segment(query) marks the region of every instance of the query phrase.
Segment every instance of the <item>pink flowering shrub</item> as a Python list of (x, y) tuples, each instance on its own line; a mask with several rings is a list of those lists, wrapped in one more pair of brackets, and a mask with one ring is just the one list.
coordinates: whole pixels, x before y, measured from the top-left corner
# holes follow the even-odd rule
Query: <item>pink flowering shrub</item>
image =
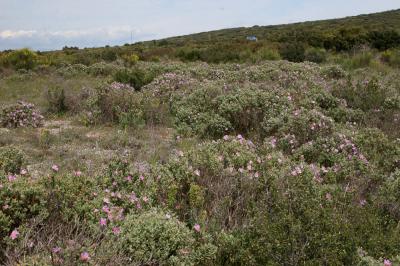
[(3, 108), (0, 113), (0, 125), (3, 127), (13, 128), (22, 127), (38, 127), (42, 126), (44, 117), (40, 114), (39, 110), (37, 110), (33, 104), (21, 101), (16, 104)]
[[(6, 247), (10, 236), (15, 229), (18, 232), (17, 228), (24, 225), (32, 218), (41, 215), (46, 216), (47, 214), (45, 204), (45, 189), (40, 183), (29, 178), (19, 175), (14, 176), (14, 178), (3, 178), (0, 173), (0, 261), (2, 261), (7, 251)], [(15, 232), (13, 235), (18, 236)], [(17, 238), (12, 237), (16, 240)]]
[[(224, 140), (219, 140), (215, 142), (205, 142), (182, 156), (174, 158), (166, 165), (159, 168), (156, 174), (162, 177), (158, 180), (158, 200), (176, 211), (184, 219), (203, 220), (208, 223), (214, 223), (224, 228), (233, 227), (245, 222), (242, 218), (244, 217), (248, 207), (256, 198), (257, 183), (261, 177), (259, 170), (261, 159), (256, 156), (254, 144), (240, 136), (229, 136)], [(221, 198), (230, 199), (228, 204), (220, 201)], [(210, 215), (205, 218), (204, 213), (208, 213)], [(231, 221), (224, 220), (231, 216)]]

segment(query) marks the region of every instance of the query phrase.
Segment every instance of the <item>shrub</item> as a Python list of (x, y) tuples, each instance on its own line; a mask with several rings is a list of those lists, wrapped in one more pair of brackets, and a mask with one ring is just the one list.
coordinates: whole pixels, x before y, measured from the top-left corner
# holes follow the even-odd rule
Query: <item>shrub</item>
[(191, 253), (195, 252), (193, 249), (195, 239), (193, 235), (186, 226), (174, 217), (168, 218), (166, 212), (151, 210), (139, 215), (131, 215), (127, 216), (122, 227), (122, 234), (120, 242), (121, 247), (131, 259), (133, 264), (150, 265), (156, 264), (159, 265), (186, 265), (190, 264)]
[(123, 84), (115, 82), (110, 85), (104, 88), (99, 90), (99, 97), (98, 104), (103, 120), (118, 123), (124, 127), (131, 126), (136, 127), (144, 123), (144, 119), (142, 110), (141, 106), (142, 98), (142, 94), (136, 93), (134, 89), (128, 85)]
[(260, 159), (256, 156), (254, 144), (240, 136), (236, 137), (226, 136), (224, 140), (206, 142), (190, 150), (182, 156), (174, 158), (155, 172), (162, 177), (158, 185), (158, 196), (161, 203), (175, 209), (179, 216), (186, 221), (200, 221), (216, 230), (236, 228), (249, 222), (246, 214), (250, 213), (254, 205), (258, 202), (255, 197), (259, 188), (258, 186), (261, 177), (257, 171), (259, 171)]
[(144, 85), (148, 84), (152, 81), (154, 77), (149, 73), (147, 73), (141, 69), (136, 67), (137, 68), (130, 69), (126, 69), (117, 71), (114, 76), (114, 80), (121, 83), (128, 84), (134, 88), (139, 91)]
[(25, 49), (16, 50), (11, 52), (7, 54), (5, 60), (5, 64), (12, 67), (16, 69), (24, 69), (29, 70), (34, 68), (37, 64), (38, 57), (36, 53), (28, 49), (24, 48)]
[(263, 129), (262, 122), (271, 119), (288, 108), (288, 103), (284, 97), (280, 97), (271, 92), (255, 89), (246, 88), (240, 89), (234, 89), (224, 94), (217, 88), (211, 87), (197, 90), (185, 97), (173, 102), (172, 112), (176, 119), (176, 125), (180, 133), (189, 135), (193, 133), (203, 137), (221, 138), (224, 134), (228, 134), (233, 132), (245, 134), (252, 133), (263, 133)]
[(0, 190), (0, 200), (2, 207), (0, 210), (0, 262), (1, 264), (9, 249), (5, 247), (11, 247), (9, 240), (10, 233), (15, 229), (27, 223), (30, 219), (42, 215), (44, 218), (47, 214), (45, 202), (45, 190), (39, 183), (21, 176), (15, 176), (15, 180), (10, 181), (1, 184), (3, 186)]
[(256, 54), (257, 58), (259, 58), (262, 60), (280, 60), (281, 58), (281, 57), (278, 50), (271, 48), (263, 48), (259, 50), (258, 50)]
[(2, 171), (7, 174), (7, 173), (14, 174), (19, 174), (21, 170), (22, 166), (24, 162), (24, 157), (21, 151), (15, 148), (11, 147), (1, 147), (0, 150), (0, 172)]
[(346, 77), (346, 72), (339, 66), (330, 66), (323, 69), (322, 74), (326, 76), (331, 79), (338, 79)]
[(139, 61), (139, 57), (138, 55), (133, 53), (134, 54), (124, 55), (122, 56), (122, 60), (123, 59), (126, 66), (133, 66)]
[(351, 69), (363, 68), (368, 67), (371, 65), (374, 58), (373, 59), (373, 54), (370, 52), (362, 52), (358, 53), (352, 57), (351, 58), (347, 64), (347, 66)]
[(400, 67), (400, 50), (398, 49), (394, 49), (396, 50), (388, 50), (382, 53), (381, 56), (382, 61), (394, 67)]
[(380, 188), (379, 195), (377, 203), (388, 213), (396, 220), (400, 219), (400, 170), (398, 169), (392, 173), (387, 179), (384, 184)]
[(305, 55), (305, 60), (308, 61), (316, 63), (323, 63), (325, 62), (327, 57), (327, 53), (325, 49), (315, 48), (310, 48), (306, 50)]
[(64, 89), (59, 87), (55, 87), (47, 89), (46, 96), (48, 106), (47, 107), (47, 111), (51, 113), (57, 113), (59, 114), (68, 111), (68, 109), (66, 105), (66, 98)]
[(38, 127), (42, 126), (43, 122), (43, 117), (33, 104), (21, 101), (16, 104), (11, 105), (2, 109), (0, 115), (0, 125), (3, 127), (13, 128), (20, 127)]
[(121, 67), (108, 63), (102, 62), (97, 63), (93, 64), (86, 68), (87, 73), (94, 76), (106, 76), (115, 74)]
[(303, 62), (305, 59), (305, 48), (304, 44), (300, 43), (288, 43), (290, 44), (283, 45), (280, 50), (280, 54), (283, 59), (293, 62)]
[(376, 78), (373, 78), (369, 80), (360, 81), (354, 85), (349, 82), (347, 85), (338, 87), (333, 89), (332, 94), (337, 97), (345, 99), (348, 105), (352, 108), (356, 109), (358, 108), (364, 111), (368, 111), (373, 109), (377, 109), (383, 106), (384, 103), (387, 96), (387, 90), (380, 84)]

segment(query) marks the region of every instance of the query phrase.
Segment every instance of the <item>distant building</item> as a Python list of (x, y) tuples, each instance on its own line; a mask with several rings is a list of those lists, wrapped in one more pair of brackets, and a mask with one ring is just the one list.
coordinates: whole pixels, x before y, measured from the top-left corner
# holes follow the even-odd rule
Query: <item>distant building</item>
[(257, 41), (258, 40), (256, 36), (247, 36), (246, 39), (250, 41)]

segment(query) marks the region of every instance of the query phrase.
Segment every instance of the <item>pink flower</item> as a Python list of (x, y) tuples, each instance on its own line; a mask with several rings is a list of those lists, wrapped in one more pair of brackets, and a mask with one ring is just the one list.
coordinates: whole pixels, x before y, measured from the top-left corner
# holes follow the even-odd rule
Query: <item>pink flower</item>
[(59, 247), (54, 247), (53, 249), (52, 247), (52, 252), (55, 254), (59, 253), (61, 250), (61, 248)]
[(140, 175), (139, 177), (140, 181), (144, 181), (144, 179), (145, 179), (143, 175)]
[(368, 203), (367, 202), (365, 199), (361, 199), (360, 201), (360, 205), (363, 206), (364, 206)]
[(132, 177), (130, 175), (126, 177), (126, 179), (129, 183), (130, 182), (132, 181)]
[(13, 241), (14, 240), (18, 237), (20, 233), (19, 233), (17, 229), (15, 229), (11, 232), (10, 237)]
[(88, 252), (83, 252), (82, 254), (81, 252), (80, 259), (81, 261), (86, 262), (90, 260), (90, 257)]
[(59, 167), (58, 166), (54, 164), (51, 168), (54, 172), (58, 172), (59, 171)]
[(229, 136), (227, 135), (226, 135), (222, 138), (226, 141), (229, 140)]
[(110, 211), (110, 210), (108, 206), (103, 206), (102, 211), (106, 213), (109, 213)]
[(200, 225), (199, 224), (195, 224), (194, 227), (193, 227), (196, 232), (200, 232)]
[(392, 262), (388, 259), (385, 259), (384, 262), (384, 266), (392, 266)]
[(102, 227), (107, 225), (107, 219), (105, 218), (100, 218), (100, 226), (102, 226)]
[(17, 178), (15, 175), (9, 175), (8, 177), (8, 181), (11, 182), (15, 181)]
[(146, 204), (149, 200), (147, 196), (144, 196), (143, 199), (143, 200)]
[(237, 139), (242, 140), (243, 138), (243, 137), (240, 133), (237, 137)]
[(28, 170), (22, 169), (20, 173), (22, 174), (20, 175), (25, 175), (29, 172), (26, 171)]
[(78, 170), (79, 171), (75, 171), (74, 174), (76, 177), (80, 177), (82, 174), (82, 172)]
[(122, 232), (121, 231), (119, 227), (113, 227), (112, 232), (113, 230), (114, 235), (118, 235)]
[(272, 138), (274, 139), (271, 139), (270, 143), (273, 148), (277, 147), (276, 146), (277, 141), (276, 138)]

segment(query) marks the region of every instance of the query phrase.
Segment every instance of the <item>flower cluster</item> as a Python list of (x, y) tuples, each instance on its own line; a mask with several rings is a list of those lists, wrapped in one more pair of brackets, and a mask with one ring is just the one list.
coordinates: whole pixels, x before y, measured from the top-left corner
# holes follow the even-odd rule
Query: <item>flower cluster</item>
[(18, 103), (7, 107), (1, 110), (0, 117), (0, 126), (10, 128), (25, 127), (39, 127), (43, 125), (43, 121), (44, 117), (40, 113), (35, 107), (34, 104), (20, 101)]

